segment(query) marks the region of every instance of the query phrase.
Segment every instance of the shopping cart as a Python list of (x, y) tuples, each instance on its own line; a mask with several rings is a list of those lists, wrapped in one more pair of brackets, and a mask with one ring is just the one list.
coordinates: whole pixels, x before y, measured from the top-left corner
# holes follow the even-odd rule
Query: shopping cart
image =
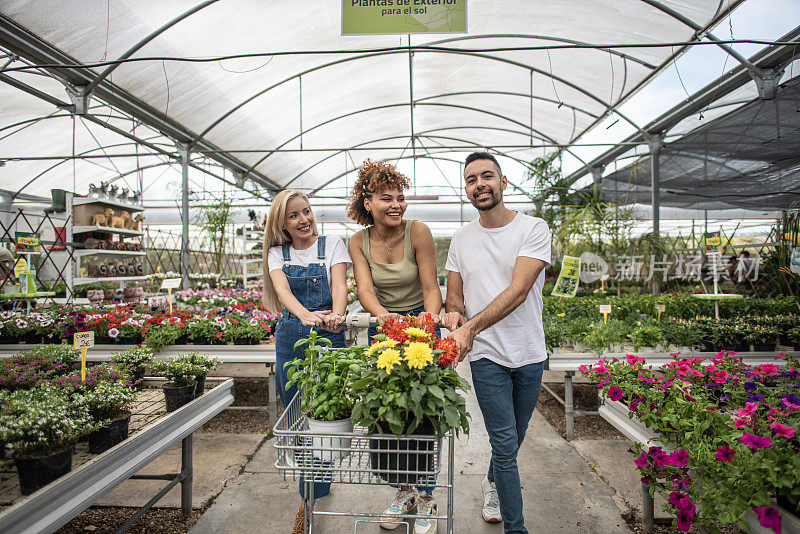
[[(386, 485), (410, 485), (446, 488), (446, 514), (427, 517), (446, 523), (446, 533), (453, 534), (454, 470), (454, 433), (452, 429), (443, 439), (433, 435), (415, 435), (399, 437), (391, 434), (368, 434), (365, 428), (357, 426), (350, 432), (320, 434), (310, 432), (307, 419), (301, 408), (301, 395), (298, 391), (273, 428), (278, 456), (275, 466), (285, 479), (301, 479), (306, 485), (306, 493), (309, 497), (309, 511), (307, 526), (309, 534), (314, 534), (315, 516), (344, 516), (355, 517), (354, 534), (362, 523), (380, 523), (383, 513), (322, 511), (314, 510), (313, 492), (309, 486), (314, 482)], [(441, 482), (442, 453), (445, 447), (447, 464), (446, 483)], [(397, 523), (409, 529), (406, 519), (413, 519), (420, 516), (412, 514), (399, 516)], [(439, 502), (439, 515), (443, 509)]]

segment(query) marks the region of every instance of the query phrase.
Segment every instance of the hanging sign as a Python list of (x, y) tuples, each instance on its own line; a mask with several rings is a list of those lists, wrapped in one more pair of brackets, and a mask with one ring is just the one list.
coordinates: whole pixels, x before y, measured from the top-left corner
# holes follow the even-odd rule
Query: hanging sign
[(342, 35), (385, 34), (435, 33), (467, 33), (467, 0), (342, 0)]
[(552, 296), (558, 296), (571, 298), (574, 297), (577, 291), (580, 273), (581, 261), (579, 257), (563, 256), (561, 271), (552, 292)]
[(704, 233), (702, 239), (705, 249), (706, 253), (715, 252), (722, 252), (724, 247), (722, 246), (721, 231), (712, 232)]
[(86, 361), (87, 351), (94, 346), (94, 332), (92, 331), (75, 333), (73, 338), (74, 348), (80, 350), (81, 354), (81, 381), (84, 382), (86, 373)]
[(15, 232), (15, 237), (16, 251), (19, 253), (40, 253), (41, 251), (40, 241), (38, 233), (22, 232)]

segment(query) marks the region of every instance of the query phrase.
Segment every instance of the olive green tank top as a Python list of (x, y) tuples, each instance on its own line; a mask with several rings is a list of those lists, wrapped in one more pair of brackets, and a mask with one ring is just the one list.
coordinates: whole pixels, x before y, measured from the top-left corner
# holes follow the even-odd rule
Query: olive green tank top
[(413, 220), (407, 220), (404, 235), (404, 253), (400, 262), (393, 264), (379, 263), (373, 260), (370, 253), (369, 234), (367, 229), (362, 230), (363, 251), (369, 266), (378, 302), (390, 312), (399, 312), (408, 311), (422, 306), (424, 301), (418, 267), (411, 242), (411, 229)]

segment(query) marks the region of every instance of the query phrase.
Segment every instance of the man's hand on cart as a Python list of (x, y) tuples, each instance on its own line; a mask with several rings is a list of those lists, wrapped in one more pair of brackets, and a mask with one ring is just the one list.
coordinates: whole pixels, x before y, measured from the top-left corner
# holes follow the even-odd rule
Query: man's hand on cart
[(424, 319), (428, 319), (434, 322), (434, 324), (439, 324), (441, 320), (441, 318), (439, 315), (433, 314), (429, 312), (423, 312), (418, 315)]
[(447, 312), (441, 316), (441, 322), (442, 326), (451, 332), (455, 330), (460, 326), (464, 324), (465, 318), (458, 312)]
[(459, 348), (459, 355), (453, 363), (454, 367), (466, 357), (467, 353), (472, 350), (473, 340), (475, 335), (469, 327), (460, 327), (450, 332), (448, 337), (455, 340)]
[(386, 313), (380, 314), (376, 316), (379, 326), (383, 326), (384, 323), (389, 320), (400, 321), (404, 318), (400, 314), (392, 312), (388, 312)]

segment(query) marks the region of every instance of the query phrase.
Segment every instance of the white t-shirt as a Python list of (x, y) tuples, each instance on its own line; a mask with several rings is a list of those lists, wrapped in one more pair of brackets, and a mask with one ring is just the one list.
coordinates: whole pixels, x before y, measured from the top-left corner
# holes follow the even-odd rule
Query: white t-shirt
[[(331, 266), (341, 263), (346, 263), (348, 270), (352, 264), (350, 257), (346, 247), (341, 238), (337, 236), (327, 236), (325, 246), (325, 262), (329, 288), (332, 282), (330, 272)], [(312, 246), (304, 250), (297, 250), (290, 246), (290, 264), (293, 265), (307, 266), (312, 263), (319, 263), (318, 254), (318, 244), (316, 240)], [(269, 272), (276, 270), (281, 270), (284, 264), (283, 255), (281, 246), (274, 246), (270, 248), (268, 255), (268, 264)]]
[[(447, 270), (459, 273), (463, 281), (466, 318), (472, 318), (487, 307), (495, 298), (511, 284), (513, 270), (517, 257), (522, 256), (541, 260), (549, 264), (551, 259), (550, 231), (545, 220), (518, 213), (510, 223), (500, 228), (483, 228), (477, 219), (456, 230), (450, 245), (446, 266)], [(470, 361), (486, 358), (502, 365), (513, 368), (543, 361), (547, 358), (542, 321), (542, 290), (545, 274), (543, 269), (532, 287), (524, 302), (504, 318), (480, 333), (475, 337), (472, 350), (468, 355)]]

